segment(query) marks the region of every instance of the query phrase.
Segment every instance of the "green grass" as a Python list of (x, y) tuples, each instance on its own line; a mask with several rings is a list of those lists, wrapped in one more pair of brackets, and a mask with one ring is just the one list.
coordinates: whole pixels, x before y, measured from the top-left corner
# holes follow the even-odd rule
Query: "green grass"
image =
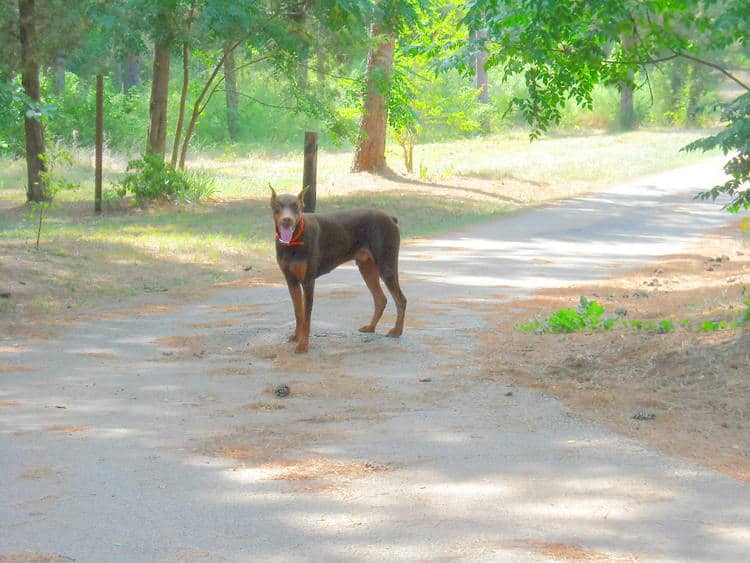
[[(243, 269), (251, 265), (255, 271), (268, 272), (274, 267), (272, 225), (267, 202), (269, 181), (280, 192), (298, 191), (302, 174), (301, 154), (199, 154), (189, 163), (192, 168), (205, 170), (215, 177), (215, 200), (194, 206), (156, 206), (146, 210), (111, 210), (98, 217), (93, 215), (91, 152), (75, 149), (73, 169), (65, 171), (65, 177), (81, 186), (75, 190), (61, 192), (56, 206), (45, 221), (40, 252), (33, 249), (36, 232), (25, 205), (25, 166), (22, 160), (0, 161), (0, 269), (9, 272), (11, 288), (18, 298), (1, 306), (20, 317), (65, 306), (75, 307), (167, 289), (192, 288), (248, 275)], [(423, 168), (422, 178), (380, 177), (347, 174), (352, 156), (349, 152), (320, 152), (319, 161), (319, 211), (356, 207), (376, 207), (398, 216), (403, 238), (428, 235), (483, 220), (527, 206), (562, 198), (698, 160), (702, 155), (679, 153), (679, 149), (701, 133), (643, 131), (619, 135), (599, 134), (544, 139), (531, 144), (523, 131), (499, 137), (417, 146), (414, 166)], [(114, 155), (105, 162), (105, 186), (121, 179), (127, 162)], [(388, 159), (395, 170), (401, 170), (400, 148), (389, 146)], [(27, 282), (18, 289), (16, 282)]]

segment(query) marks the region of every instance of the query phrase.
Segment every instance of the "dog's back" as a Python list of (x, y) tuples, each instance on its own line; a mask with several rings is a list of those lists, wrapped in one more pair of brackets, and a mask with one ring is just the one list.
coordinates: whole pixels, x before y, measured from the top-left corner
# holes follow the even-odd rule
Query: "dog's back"
[(315, 214), (305, 214), (306, 229), (312, 229), (310, 240), (311, 248), (316, 250), (317, 275), (322, 275), (329, 272), (342, 263), (356, 258), (358, 251), (364, 250), (370, 252), (379, 269), (392, 270), (393, 262), (397, 261), (400, 242), (400, 232), (395, 218), (378, 210), (366, 209), (354, 209), (341, 211)]

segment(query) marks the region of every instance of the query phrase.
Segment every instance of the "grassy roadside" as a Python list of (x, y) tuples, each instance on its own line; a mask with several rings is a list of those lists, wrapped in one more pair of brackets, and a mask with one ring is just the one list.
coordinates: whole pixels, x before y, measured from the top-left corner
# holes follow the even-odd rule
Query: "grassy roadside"
[[(52, 319), (60, 313), (155, 292), (188, 290), (250, 276), (258, 278), (274, 276), (271, 227), (267, 204), (267, 182), (273, 183), (280, 191), (298, 190), (302, 164), (299, 155), (198, 155), (190, 165), (207, 171), (216, 178), (216, 194), (211, 202), (193, 206), (156, 206), (148, 210), (112, 210), (97, 218), (91, 213), (92, 173), (89, 153), (78, 153), (73, 168), (65, 174), (81, 187), (61, 194), (44, 227), (41, 249), (34, 249), (35, 227), (27, 218), (23, 189), (25, 170), (23, 160), (1, 162), (0, 181), (0, 291), (11, 291), (11, 299), (0, 299), (0, 330), (17, 328), (41, 315)], [(390, 149), (389, 158), (397, 172), (387, 177), (348, 174), (351, 153), (321, 153), (319, 160), (319, 210), (364, 206), (382, 208), (398, 216), (404, 238), (432, 234), (526, 207), (598, 189), (609, 184), (696, 161), (703, 155), (678, 153), (679, 149), (701, 133), (644, 131), (620, 135), (592, 134), (584, 136), (549, 138), (530, 144), (525, 133), (421, 146), (414, 153), (420, 175), (400, 175), (397, 147)], [(121, 178), (126, 161), (113, 155), (106, 162), (105, 178), (111, 182)]]

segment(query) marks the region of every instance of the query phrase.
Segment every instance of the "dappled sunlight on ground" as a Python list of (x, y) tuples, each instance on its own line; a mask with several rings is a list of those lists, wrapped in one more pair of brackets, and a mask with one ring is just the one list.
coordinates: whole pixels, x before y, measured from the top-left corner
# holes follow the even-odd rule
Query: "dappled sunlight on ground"
[[(576, 290), (555, 287), (558, 279), (592, 283), (664, 250), (691, 255), (685, 244), (727, 220), (711, 206), (696, 205), (701, 214), (668, 216), (648, 198), (651, 182), (640, 185), (648, 204), (643, 211), (632, 205), (636, 194), (610, 193), (600, 202), (579, 200), (481, 225), (403, 246), (402, 285), (409, 301), (404, 337), (395, 340), (384, 335), (394, 318), (391, 302), (375, 335), (356, 332), (371, 313), (372, 301), (355, 269), (347, 266), (321, 279), (317, 285), (310, 353), (299, 356), (285, 339), (294, 322), (286, 287), (259, 282), (215, 287), (192, 300), (158, 292), (119, 315), (116, 305), (90, 311), (48, 340), (6, 339), (0, 349), (2, 365), (29, 366), (32, 370), (0, 373), (0, 469), (6, 480), (0, 501), (0, 527), (14, 532), (0, 537), (0, 555), (32, 550), (71, 558), (143, 560), (147, 552), (161, 559), (197, 558), (237, 560), (299, 557), (314, 560), (635, 560), (741, 560), (749, 550), (750, 492), (742, 482), (642, 445), (643, 433), (624, 437), (581, 417), (576, 403), (565, 403), (515, 382), (521, 369), (546, 380), (574, 382), (583, 397), (587, 381), (575, 379), (594, 364), (558, 362), (577, 353), (579, 342), (561, 340), (537, 346), (502, 324), (529, 313), (528, 299), (537, 285), (548, 288), (533, 307), (546, 306)], [(621, 289), (640, 303), (662, 288), (639, 284)], [(745, 274), (735, 257), (713, 269), (715, 277), (731, 272), (740, 282)], [(691, 196), (676, 187), (674, 195), (661, 194), (675, 206)], [(679, 278), (665, 263), (660, 279)], [(634, 225), (619, 204), (637, 214)]]

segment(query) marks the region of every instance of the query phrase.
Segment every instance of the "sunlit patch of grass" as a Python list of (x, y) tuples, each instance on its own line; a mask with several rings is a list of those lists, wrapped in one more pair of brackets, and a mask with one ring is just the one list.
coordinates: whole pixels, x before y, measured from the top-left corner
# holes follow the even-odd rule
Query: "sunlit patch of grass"
[(448, 143), (440, 143), (416, 147), (414, 159), (416, 167), (423, 163), (429, 174), (439, 176), (449, 169), (451, 175), (480, 177), (490, 179), (518, 179), (542, 185), (560, 184), (595, 184), (599, 185), (628, 180), (638, 176), (667, 169), (697, 161), (706, 155), (680, 152), (680, 148), (703, 135), (698, 131), (637, 131), (623, 134), (589, 134), (575, 137), (547, 138), (532, 142), (521, 132), (508, 137), (493, 137), (489, 139), (473, 139)]

